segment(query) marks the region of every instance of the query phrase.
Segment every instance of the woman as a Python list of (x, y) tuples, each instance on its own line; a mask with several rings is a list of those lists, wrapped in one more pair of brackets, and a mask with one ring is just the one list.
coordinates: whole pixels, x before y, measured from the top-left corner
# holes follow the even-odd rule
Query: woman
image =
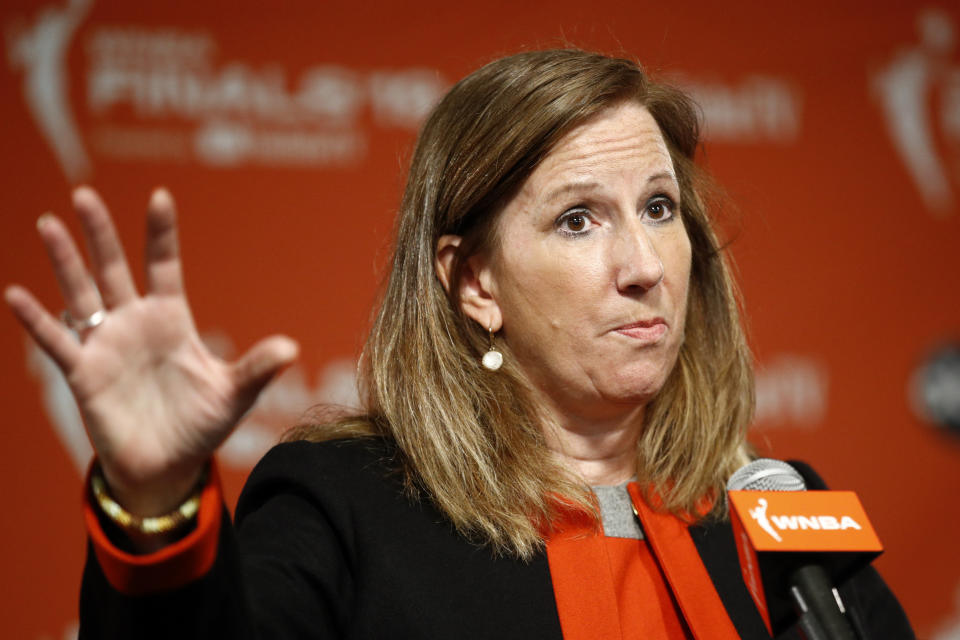
[[(296, 357), (297, 345), (283, 336), (264, 340), (233, 365), (216, 360), (199, 341), (183, 294), (171, 197), (156, 191), (148, 211), (147, 296), (138, 297), (105, 207), (89, 188), (75, 192), (75, 204), (91, 249), (96, 291), (62, 223), (48, 216), (38, 222), (78, 336), (74, 337), (21, 288), (9, 288), (6, 298), (23, 325), (65, 371), (98, 455), (86, 517), (93, 543), (82, 591), (82, 636), (366, 637), (768, 637), (741, 581), (721, 495), (726, 479), (748, 459), (744, 433), (753, 408), (750, 360), (738, 317), (734, 284), (707, 217), (703, 179), (692, 162), (699, 138), (695, 108), (681, 92), (651, 81), (632, 62), (576, 51), (523, 53), (493, 62), (458, 83), (429, 116), (418, 141), (399, 218), (391, 275), (361, 361), (365, 414), (296, 429), (257, 466), (240, 498), (234, 527), (223, 514), (211, 456), (267, 382)], [(869, 570), (846, 587), (872, 625), (910, 632), (894, 599)]]

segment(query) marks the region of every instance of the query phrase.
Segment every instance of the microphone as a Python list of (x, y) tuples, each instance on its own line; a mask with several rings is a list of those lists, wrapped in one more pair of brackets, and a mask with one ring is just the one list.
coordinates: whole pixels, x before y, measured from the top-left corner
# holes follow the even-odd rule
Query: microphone
[(836, 491), (807, 491), (803, 478), (790, 464), (774, 459), (759, 459), (741, 468), (732, 475), (727, 485), (732, 525), (746, 585), (772, 635), (778, 635), (795, 620), (807, 640), (856, 640), (857, 636), (845, 615), (845, 607), (834, 584), (841, 582), (867, 564), (882, 551), (882, 547), (855, 493)]

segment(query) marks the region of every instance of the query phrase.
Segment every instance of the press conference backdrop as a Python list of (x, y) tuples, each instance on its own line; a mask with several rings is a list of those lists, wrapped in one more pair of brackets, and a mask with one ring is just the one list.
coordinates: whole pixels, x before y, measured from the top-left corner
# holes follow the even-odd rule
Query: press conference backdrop
[[(899, 2), (713, 3), (675, 2), (395, 2), (122, 2), (118, 0), (6, 0), (0, 10), (2, 44), (0, 282), (23, 282), (56, 311), (59, 297), (33, 224), (44, 210), (69, 214), (69, 186), (89, 182), (106, 195), (134, 264), (141, 264), (145, 203), (152, 187), (167, 185), (178, 201), (188, 290), (202, 335), (221, 354), (237, 353), (268, 332), (285, 332), (301, 342), (304, 356), (270, 389), (223, 448), (220, 456), (231, 506), (251, 465), (307, 407), (321, 402), (356, 403), (355, 363), (388, 253), (392, 225), (414, 136), (425, 113), (451, 83), (486, 61), (514, 51), (567, 44), (637, 57), (651, 72), (689, 88), (702, 107), (706, 131), (705, 163), (737, 204), (723, 215), (723, 231), (740, 271), (759, 373), (753, 441), (764, 455), (808, 459), (834, 487), (858, 492), (888, 551), (875, 563), (899, 595), (922, 638), (960, 638), (960, 554), (956, 541), (960, 484), (960, 7)], [(33, 640), (71, 638), (76, 632), (77, 590), (85, 549), (79, 506), (81, 478), (92, 454), (65, 383), (7, 313), (1, 316), (4, 473), (2, 494), (0, 636)]]

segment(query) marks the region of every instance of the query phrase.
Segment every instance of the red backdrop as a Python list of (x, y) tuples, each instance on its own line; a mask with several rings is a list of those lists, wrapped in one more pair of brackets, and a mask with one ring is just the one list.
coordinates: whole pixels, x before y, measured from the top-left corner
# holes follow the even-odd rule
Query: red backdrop
[[(766, 454), (810, 460), (834, 487), (858, 491), (888, 551), (876, 564), (897, 592), (922, 637), (955, 639), (960, 631), (960, 554), (953, 539), (960, 521), (954, 510), (960, 483), (960, 438), (937, 425), (936, 415), (957, 417), (960, 327), (957, 254), (960, 228), (960, 13), (956, 6), (920, 8), (899, 2), (843, 3), (820, 1), (773, 9), (759, 0), (740, 3), (644, 2), (457, 3), (259, 2), (241, 0), (231, 3), (8, 0), (0, 11), (4, 48), (2, 117), (4, 209), (0, 222), (0, 283), (23, 282), (56, 310), (59, 298), (33, 225), (43, 211), (69, 212), (68, 185), (89, 182), (106, 195), (134, 263), (141, 259), (144, 207), (151, 187), (166, 184), (178, 199), (188, 289), (200, 329), (224, 353), (244, 348), (266, 333), (284, 332), (301, 341), (303, 358), (267, 395), (223, 449), (222, 460), (231, 503), (251, 465), (303, 409), (318, 401), (351, 401), (353, 368), (389, 243), (391, 225), (416, 128), (425, 111), (450, 83), (492, 58), (519, 50), (569, 44), (635, 56), (653, 71), (690, 87), (705, 110), (707, 163), (740, 208), (725, 224), (740, 271), (760, 374), (754, 442)], [(7, 468), (0, 544), (5, 588), (0, 636), (20, 638), (70, 638), (75, 632), (77, 589), (85, 548), (77, 498), (90, 448), (62, 382), (8, 314), (0, 317)]]

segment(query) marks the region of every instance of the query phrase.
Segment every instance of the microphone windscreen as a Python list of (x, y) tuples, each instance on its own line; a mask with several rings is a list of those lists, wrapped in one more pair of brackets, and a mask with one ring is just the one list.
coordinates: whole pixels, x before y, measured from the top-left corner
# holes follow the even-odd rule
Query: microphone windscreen
[(790, 465), (782, 461), (768, 458), (760, 458), (738, 469), (729, 479), (727, 485), (727, 491), (806, 491), (806, 485), (801, 475)]

